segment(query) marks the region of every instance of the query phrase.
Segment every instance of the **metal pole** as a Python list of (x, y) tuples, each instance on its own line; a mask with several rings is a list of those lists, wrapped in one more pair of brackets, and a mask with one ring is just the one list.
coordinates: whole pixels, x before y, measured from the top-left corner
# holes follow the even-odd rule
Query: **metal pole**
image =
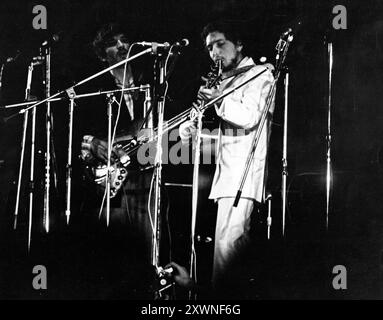
[[(158, 100), (158, 104), (157, 108), (158, 118), (157, 142), (156, 146), (155, 169), (155, 194), (154, 213), (154, 217), (152, 241), (152, 264), (158, 271), (159, 265), (159, 251), (160, 233), (161, 201), (162, 168), (162, 152), (163, 154), (162, 145), (163, 129), (164, 117), (164, 113), (165, 97), (161, 96)], [(164, 61), (160, 58), (159, 65), (159, 87), (161, 91), (164, 84), (165, 76), (165, 70)], [(161, 92), (159, 93), (162, 95), (165, 93)]]
[[(51, 151), (51, 112), (50, 101), (48, 100), (46, 104), (47, 105), (46, 116), (46, 146), (45, 169), (45, 176), (44, 199), (44, 207), (43, 218), (45, 229), (48, 234), (49, 230), (49, 225), (50, 211), (49, 213), (50, 205), (50, 173)], [(45, 61), (45, 89), (46, 97), (50, 97), (50, 47), (46, 48)]]
[(111, 162), (112, 140), (112, 108), (113, 98), (112, 96), (108, 96), (108, 105), (107, 109), (108, 123), (108, 133), (107, 160), (107, 166), (106, 187), (106, 220), (107, 226), (109, 226), (110, 216), (110, 203), (111, 195), (110, 193), (111, 189), (110, 185), (111, 175)]
[(150, 87), (149, 87), (144, 90), (145, 91), (144, 110), (143, 109), (144, 113), (143, 114), (146, 119), (145, 123), (143, 125), (143, 129), (148, 129), (149, 131), (149, 139), (152, 139), (153, 135), (153, 130), (154, 126), (153, 121), (153, 114), (151, 110), (152, 108), (151, 100)]
[(241, 197), (243, 188), (246, 181), (247, 176), (250, 169), (250, 166), (253, 160), (254, 156), (264, 125), (267, 120), (269, 111), (274, 100), (275, 93), (277, 81), (279, 79), (275, 79), (272, 84), (268, 95), (266, 100), (266, 104), (259, 122), (257, 130), (254, 136), (250, 151), (247, 157), (244, 170), (242, 174), (239, 186), (233, 205), (233, 207), (237, 207), (239, 201)]
[(23, 132), (21, 146), (21, 151), (19, 169), (18, 180), (16, 198), (16, 202), (14, 214), (14, 230), (16, 230), (17, 226), (17, 221), (19, 208), (20, 198), (21, 187), (23, 168), (24, 156), (25, 152), (26, 136), (28, 122), (29, 112), (28, 110), (24, 115), (23, 128)]
[(283, 140), (283, 144), (282, 167), (282, 235), (285, 236), (285, 220), (287, 204), (287, 177), (288, 173), (287, 150), (287, 144), (288, 122), (288, 94), (289, 78), (289, 74), (290, 73), (286, 72), (285, 79), (285, 90), (284, 113), (284, 117)]
[(72, 154), (73, 132), (73, 123), (74, 101), (75, 96), (74, 92), (70, 95), (69, 115), (69, 119), (68, 142), (68, 152), (66, 172), (66, 179), (67, 177), (66, 186), (66, 209), (65, 213), (66, 217), (66, 222), (68, 226), (70, 218), (71, 212), (71, 189), (72, 167)]
[(271, 217), (272, 203), (272, 195), (270, 194), (268, 194), (265, 199), (266, 203), (267, 201), (268, 215), (266, 220), (267, 224), (267, 238), (269, 241), (271, 234), (272, 216)]
[[(196, 145), (195, 148), (195, 152), (193, 170), (192, 198), (192, 207), (191, 230), (191, 241), (190, 264), (190, 276), (196, 284), (197, 280), (196, 260), (195, 239), (195, 234), (197, 213), (198, 201), (199, 179), (200, 154), (201, 144), (201, 137), (202, 121), (203, 113), (198, 111), (197, 126), (197, 131), (195, 141)], [(190, 300), (193, 296), (191, 290), (189, 294)]]
[[(145, 90), (151, 86), (147, 84), (146, 85), (142, 85), (138, 87), (132, 87), (128, 88), (111, 90), (105, 91), (100, 91), (83, 94), (76, 95), (76, 99), (95, 96), (120, 92), (127, 92), (141, 90)], [(33, 105), (34, 104), (41, 101), (30, 101), (28, 102), (24, 102), (15, 104), (7, 105), (2, 106), (1, 108), (5, 109), (14, 108)], [(46, 101), (54, 102), (63, 100), (68, 98), (66, 97), (60, 97), (58, 98), (51, 98)], [(73, 89), (74, 88), (68, 88), (67, 92)]]
[(269, 91), (266, 101), (265, 106), (258, 124), (258, 127), (254, 136), (250, 151), (246, 160), (244, 171), (243, 171), (236, 197), (233, 204), (236, 208), (241, 197), (243, 187), (245, 183), (250, 167), (251, 163), (253, 160), (260, 136), (261, 136), (264, 125), (266, 122), (270, 108), (274, 100), (276, 85), (279, 79), (281, 69), (286, 57), (288, 50), (289, 46), (293, 39), (293, 37), (290, 33), (286, 41), (280, 39), (277, 45), (277, 51), (278, 49), (276, 68), (274, 76), (274, 80)]
[(31, 160), (30, 178), (29, 185), (29, 216), (28, 237), (28, 253), (30, 250), (31, 243), (32, 221), (33, 204), (34, 188), (35, 188), (34, 183), (34, 170), (35, 150), (35, 146), (36, 124), (36, 108), (34, 107), (32, 111), (32, 124), (31, 145), (31, 156), (30, 154)]
[(155, 192), (154, 215), (154, 229), (152, 241), (153, 248), (152, 257), (152, 264), (158, 269), (159, 263), (159, 252), (160, 230), (160, 217), (161, 195), (161, 189), (162, 161), (162, 138), (163, 134), (162, 130), (163, 124), (163, 101), (158, 101), (158, 124), (159, 122), (158, 131), (158, 135), (156, 151), (155, 170)]
[(333, 58), (333, 48), (332, 43), (328, 43), (328, 61), (329, 65), (328, 92), (328, 106), (327, 129), (327, 134), (326, 138), (327, 142), (326, 163), (327, 168), (326, 169), (326, 230), (328, 230), (329, 221), (330, 205), (330, 197), (332, 181), (332, 172), (331, 151), (331, 147), (332, 138), (331, 125), (332, 103), (331, 90), (332, 92), (332, 80)]
[(2, 83), (2, 78), (5, 65), (5, 64), (4, 62), (1, 66), (0, 71), (0, 96), (1, 98)]
[[(24, 115), (23, 127), (23, 131), (21, 147), (21, 151), (19, 169), (18, 181), (16, 198), (16, 202), (14, 214), (14, 229), (16, 230), (17, 226), (17, 222), (19, 207), (20, 200), (21, 184), (22, 180), (23, 166), (25, 151), (26, 137), (28, 121), (29, 113), (27, 110)], [(30, 97), (30, 93), (32, 80), (33, 68), (34, 66), (33, 61), (28, 68), (27, 82), (25, 92), (25, 100), (28, 100)]]

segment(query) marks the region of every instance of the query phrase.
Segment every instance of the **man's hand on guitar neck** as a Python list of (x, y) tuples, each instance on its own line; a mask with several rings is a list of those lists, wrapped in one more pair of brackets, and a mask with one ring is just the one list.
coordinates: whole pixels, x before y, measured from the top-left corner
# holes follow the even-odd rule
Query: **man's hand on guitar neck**
[(201, 87), (198, 92), (198, 97), (197, 99), (199, 103), (202, 101), (208, 102), (209, 101), (221, 95), (222, 93), (222, 91), (216, 88), (211, 88)]
[(214, 88), (207, 88), (203, 86), (201, 86), (198, 92), (197, 99), (197, 101), (192, 104), (195, 109), (198, 110), (202, 103), (204, 102), (206, 103), (216, 98), (221, 95), (222, 95), (222, 91), (217, 88), (213, 87)]

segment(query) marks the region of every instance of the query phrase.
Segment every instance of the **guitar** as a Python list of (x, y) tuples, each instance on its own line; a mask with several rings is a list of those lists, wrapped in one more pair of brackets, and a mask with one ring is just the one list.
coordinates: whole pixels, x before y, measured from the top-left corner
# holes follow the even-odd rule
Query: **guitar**
[[(131, 158), (138, 149), (138, 147), (142, 145), (144, 140), (141, 140), (139, 144), (137, 140), (132, 137), (126, 140), (121, 140), (116, 137), (116, 141), (112, 146), (112, 153), (117, 154), (117, 159), (112, 164), (110, 168), (110, 197), (114, 198), (118, 193), (128, 176), (128, 169), (131, 164)], [(83, 139), (80, 158), (86, 163), (86, 176), (87, 176), (98, 185), (101, 190), (104, 191), (106, 187), (108, 169), (106, 164), (98, 160), (94, 157), (90, 148), (90, 141), (94, 139), (92, 136), (84, 136)]]

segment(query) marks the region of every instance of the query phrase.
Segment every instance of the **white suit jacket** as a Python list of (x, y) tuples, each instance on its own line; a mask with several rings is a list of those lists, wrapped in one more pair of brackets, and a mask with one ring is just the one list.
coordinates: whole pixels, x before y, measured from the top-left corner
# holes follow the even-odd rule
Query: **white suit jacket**
[[(217, 199), (223, 197), (235, 197), (240, 183), (241, 178), (254, 136), (255, 136), (262, 113), (266, 105), (266, 100), (274, 79), (270, 69), (263, 73), (263, 74), (224, 98), (220, 105), (216, 106), (216, 110), (218, 115), (221, 119), (218, 141), (216, 145), (216, 168), (209, 199)], [(264, 196), (266, 162), (269, 133), (269, 120), (264, 125), (256, 151), (242, 193), (242, 197), (247, 198), (254, 199), (259, 202), (263, 202)], [(241, 83), (263, 70), (265, 67), (261, 65), (257, 65), (248, 71), (233, 78), (229, 78), (223, 81), (220, 86), (221, 90), (229, 89)], [(239, 68), (249, 65), (254, 65), (254, 61), (246, 56), (240, 63), (237, 68)], [(274, 96), (273, 101), (269, 111), (271, 115), (274, 110)]]

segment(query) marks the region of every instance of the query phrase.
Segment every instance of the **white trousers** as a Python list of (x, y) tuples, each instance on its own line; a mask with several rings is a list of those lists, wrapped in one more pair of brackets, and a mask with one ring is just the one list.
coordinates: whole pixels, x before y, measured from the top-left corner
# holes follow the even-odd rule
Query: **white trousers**
[(231, 198), (221, 198), (217, 199), (218, 205), (217, 220), (216, 224), (215, 239), (214, 256), (212, 282), (214, 286), (225, 280), (231, 279), (236, 276), (229, 273), (231, 267), (249, 243), (250, 239), (250, 230), (251, 214), (254, 208), (255, 200), (241, 198), (237, 207), (233, 207), (234, 198), (230, 197)]

